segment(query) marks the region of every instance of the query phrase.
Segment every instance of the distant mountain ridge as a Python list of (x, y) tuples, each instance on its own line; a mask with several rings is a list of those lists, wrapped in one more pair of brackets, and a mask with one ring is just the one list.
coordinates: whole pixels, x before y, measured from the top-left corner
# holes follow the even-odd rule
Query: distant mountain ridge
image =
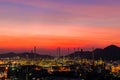
[(36, 58), (53, 58), (53, 56), (47, 55), (42, 55), (35, 53), (30, 53), (26, 52), (17, 54), (18, 53), (10, 52), (8, 53), (0, 54), (0, 58), (11, 58), (15, 57), (26, 58), (31, 58), (29, 59)]
[(120, 60), (120, 47), (119, 47), (115, 45), (111, 45), (109, 46), (108, 46), (102, 49), (101, 48), (97, 48), (92, 52), (93, 51), (89, 52), (91, 51), (82, 51), (84, 52), (80, 51), (77, 51), (66, 56), (66, 57), (75, 58), (73, 57), (78, 58), (76, 57), (83, 58), (92, 59), (92, 56), (94, 52), (94, 58), (96, 59), (100, 59), (101, 58), (105, 60)]
[[(100, 59), (101, 58), (105, 60), (120, 60), (120, 47), (119, 47), (115, 45), (111, 45), (109, 46), (108, 46), (102, 49), (101, 48), (97, 48), (93, 51), (86, 51), (80, 50), (82, 51), (76, 51), (70, 54), (65, 56), (66, 57), (73, 58), (71, 59), (75, 58), (79, 58), (84, 59), (82, 58), (92, 59), (93, 54), (94, 52), (94, 58), (96, 59)], [(39, 54), (31, 53), (26, 52), (17, 54), (13, 52), (9, 52), (11, 53), (1, 54), (0, 53), (0, 58), (11, 58), (15, 57), (26, 58), (32, 58), (30, 59), (35, 58), (55, 58), (53, 56), (47, 55), (43, 55)]]
[(119, 47), (115, 45), (111, 45), (109, 46), (108, 46), (103, 49), (96, 50), (98, 49), (94, 50), (95, 57), (97, 58), (97, 59), (101, 57), (102, 58), (106, 60), (120, 60), (120, 47)]

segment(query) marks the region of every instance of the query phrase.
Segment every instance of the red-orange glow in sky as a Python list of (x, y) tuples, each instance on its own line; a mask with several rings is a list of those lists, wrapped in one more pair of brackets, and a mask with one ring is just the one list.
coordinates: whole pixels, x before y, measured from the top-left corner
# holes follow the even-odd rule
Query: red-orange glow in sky
[(111, 44), (115, 44), (120, 46), (120, 17), (120, 1), (116, 0), (102, 0), (98, 1), (94, 0), (88, 1), (90, 0), (67, 0), (69, 1), (61, 0), (32, 0), (27, 1), (23, 0), (19, 0), (19, 1), (15, 0), (11, 0), (7, 1), (3, 0), (0, 0), (0, 49), (5, 49), (0, 51), (3, 51), (9, 49), (20, 49), (18, 48), (31, 49), (33, 46), (37, 46), (41, 48), (53, 49), (54, 48), (61, 47), (65, 48), (70, 47), (78, 47), (82, 48), (99, 47), (104, 47)]

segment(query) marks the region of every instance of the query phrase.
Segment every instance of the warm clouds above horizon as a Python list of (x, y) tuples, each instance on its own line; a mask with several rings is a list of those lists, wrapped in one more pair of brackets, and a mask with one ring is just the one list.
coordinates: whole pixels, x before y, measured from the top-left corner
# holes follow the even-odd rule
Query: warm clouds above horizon
[(38, 46), (44, 48), (55, 48), (59, 46), (62, 47), (82, 47), (86, 48), (91, 47), (102, 47), (106, 46), (110, 44), (116, 44), (120, 46), (120, 4), (120, 0), (0, 0), (0, 48), (30, 48), (34, 46)]

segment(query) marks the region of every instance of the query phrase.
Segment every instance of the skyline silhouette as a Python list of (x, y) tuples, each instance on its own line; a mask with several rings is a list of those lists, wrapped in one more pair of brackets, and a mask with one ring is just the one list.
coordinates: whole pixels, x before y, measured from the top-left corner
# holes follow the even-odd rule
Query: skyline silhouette
[(86, 50), (91, 50), (91, 48), (103, 48), (111, 44), (116, 44), (114, 45), (120, 46), (120, 36), (119, 38), (120, 32), (120, 22), (119, 24), (120, 18), (120, 1), (116, 0), (102, 0), (98, 1), (94, 0), (71, 0), (67, 1), (63, 0), (31, 0), (27, 1), (23, 0), (10, 0), (8, 1), (4, 0), (0, 0), (0, 53), (11, 51), (19, 52), (23, 52), (29, 51), (35, 46), (39, 48), (41, 52), (48, 53), (53, 53), (52, 50), (55, 51), (57, 47), (66, 48), (82, 48)]
[(56, 57), (61, 56), (61, 57), (64, 56), (68, 57), (66, 56), (73, 57), (78, 57), (78, 55), (83, 57), (84, 58), (91, 58), (92, 56), (92, 51), (95, 55), (93, 56), (97, 57), (94, 59), (100, 59), (100, 57), (104, 57), (102, 58), (107, 57), (109, 58), (110, 57), (110, 58), (113, 57), (113, 56), (110, 55), (113, 55), (114, 53), (114, 57), (114, 58), (111, 59), (119, 59), (120, 47), (116, 45), (112, 45), (114, 44), (110, 45), (109, 45), (103, 48), (97, 48), (99, 47), (95, 48), (88, 49), (78, 48), (64, 48), (58, 47), (55, 49), (50, 50), (52, 49), (41, 49), (37, 47), (36, 46), (29, 50), (20, 50), (20, 52), (17, 51), (19, 50), (15, 50), (3, 52), (0, 50), (0, 52), (1, 56), (2, 54), (1, 59), (3, 55), (3, 58), (5, 53), (5, 56), (9, 56), (8, 54), (12, 55), (10, 54), (15, 54), (14, 56), (18, 55), (16, 54), (21, 55), (28, 54), (30, 55), (34, 53), (34, 54), (43, 55), (43, 56), (46, 55), (47, 57), (50, 56)]
[(0, 0), (0, 80), (120, 80), (120, 22), (120, 0)]

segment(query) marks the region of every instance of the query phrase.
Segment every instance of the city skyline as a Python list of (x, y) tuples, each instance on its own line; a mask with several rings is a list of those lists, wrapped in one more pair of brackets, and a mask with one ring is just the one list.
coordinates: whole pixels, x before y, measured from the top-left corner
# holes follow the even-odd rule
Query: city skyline
[(120, 22), (119, 24), (120, 18), (120, 1), (118, 0), (102, 0), (98, 1), (94, 0), (46, 0), (28, 0), (30, 1), (24, 0), (0, 0), (0, 51), (2, 52), (11, 51), (15, 50), (19, 52), (19, 51), (23, 50), (23, 51), (27, 50), (31, 50), (34, 46), (36, 46), (42, 49), (48, 50), (56, 49), (57, 47), (66, 48), (81, 48), (86, 49), (94, 47), (94, 48), (98, 47), (102, 48), (109, 45), (114, 44), (120, 46), (120, 37), (119, 39), (120, 31)]

